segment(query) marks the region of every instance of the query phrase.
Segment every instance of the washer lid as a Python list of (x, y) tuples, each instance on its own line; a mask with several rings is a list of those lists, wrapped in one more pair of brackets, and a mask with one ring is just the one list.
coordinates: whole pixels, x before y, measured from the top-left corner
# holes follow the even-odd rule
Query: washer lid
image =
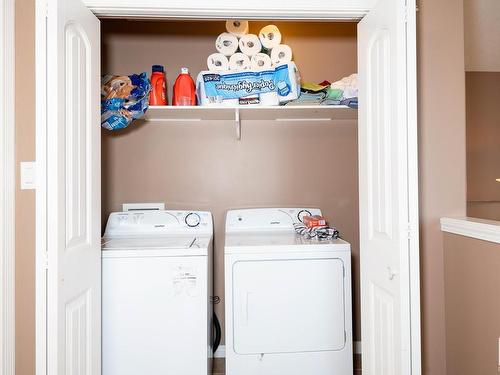
[(350, 252), (350, 244), (342, 239), (329, 240), (307, 239), (293, 232), (285, 231), (263, 231), (261, 232), (251, 232), (227, 233), (225, 241), (225, 254), (241, 254), (264, 253), (268, 254), (273, 253), (308, 252)]
[(156, 235), (151, 237), (128, 237), (102, 238), (102, 257), (130, 257), (167, 256), (193, 256), (208, 255), (208, 250), (210, 243), (211, 237), (207, 236), (196, 237), (190, 236), (162, 237)]

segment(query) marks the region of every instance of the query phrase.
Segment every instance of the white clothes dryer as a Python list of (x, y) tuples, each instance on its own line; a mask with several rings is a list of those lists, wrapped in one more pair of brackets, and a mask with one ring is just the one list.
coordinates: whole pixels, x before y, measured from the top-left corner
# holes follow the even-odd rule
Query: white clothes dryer
[(353, 374), (352, 339), (351, 269), (350, 244), (340, 239), (330, 240), (308, 240), (296, 234), (293, 225), (305, 215), (322, 213), (319, 209), (307, 208), (265, 208), (228, 211), (226, 218), (225, 257), (225, 307), (226, 375), (302, 375), (306, 374), (323, 375), (349, 375)]

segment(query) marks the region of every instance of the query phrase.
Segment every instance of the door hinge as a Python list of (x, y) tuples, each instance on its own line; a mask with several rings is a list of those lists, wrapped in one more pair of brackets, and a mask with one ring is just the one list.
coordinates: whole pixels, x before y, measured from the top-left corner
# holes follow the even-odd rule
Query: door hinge
[(407, 238), (410, 239), (412, 238), (412, 227), (411, 223), (407, 223), (406, 230)]

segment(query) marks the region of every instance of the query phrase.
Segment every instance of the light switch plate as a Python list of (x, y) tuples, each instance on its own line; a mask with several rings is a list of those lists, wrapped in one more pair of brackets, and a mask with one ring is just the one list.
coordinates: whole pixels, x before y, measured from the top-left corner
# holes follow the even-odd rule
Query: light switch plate
[(36, 189), (36, 164), (33, 160), (29, 162), (20, 162), (20, 176), (21, 190), (25, 190)]

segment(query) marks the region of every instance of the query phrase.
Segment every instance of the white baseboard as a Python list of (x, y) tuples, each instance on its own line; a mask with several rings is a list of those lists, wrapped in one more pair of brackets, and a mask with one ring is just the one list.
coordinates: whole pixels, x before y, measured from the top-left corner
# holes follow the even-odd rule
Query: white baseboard
[[(214, 358), (225, 358), (226, 351), (225, 349), (225, 345), (220, 345), (217, 350), (214, 354)], [(353, 353), (356, 354), (361, 354), (361, 341), (355, 341), (353, 344)]]

